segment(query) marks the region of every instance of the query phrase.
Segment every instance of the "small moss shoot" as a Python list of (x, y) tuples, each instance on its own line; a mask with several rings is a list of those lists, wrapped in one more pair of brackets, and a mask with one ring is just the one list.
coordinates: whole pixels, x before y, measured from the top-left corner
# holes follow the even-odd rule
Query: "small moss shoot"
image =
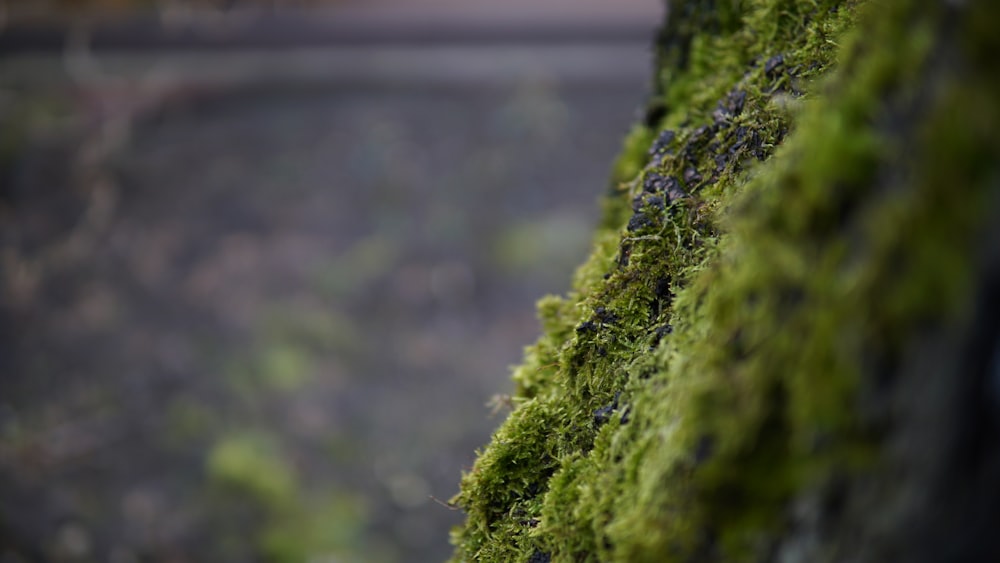
[(452, 500), (469, 514), (466, 523), (453, 531), (454, 561), (757, 561), (772, 557), (791, 521), (793, 500), (842, 476), (876, 469), (884, 431), (877, 415), (858, 407), (872, 391), (879, 365), (891, 365), (926, 323), (949, 323), (965, 314), (975, 268), (977, 236), (995, 205), (1000, 134), (995, 38), (983, 21), (997, 21), (997, 9), (984, 1), (952, 6), (921, 0), (846, 2), (818, 0), (691, 0), (669, 2), (669, 19), (658, 39), (657, 86), (645, 121), (628, 135), (605, 201), (605, 219), (595, 234), (593, 254), (576, 272), (570, 294), (538, 302), (543, 334), (514, 373), (518, 406), (494, 435)]

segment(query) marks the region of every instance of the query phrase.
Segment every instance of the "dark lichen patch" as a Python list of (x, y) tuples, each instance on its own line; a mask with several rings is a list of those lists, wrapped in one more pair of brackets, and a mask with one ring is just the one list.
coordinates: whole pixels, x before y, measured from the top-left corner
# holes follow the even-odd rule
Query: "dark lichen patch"
[(666, 276), (655, 281), (654, 294), (659, 301), (668, 301), (673, 298), (674, 294), (672, 287), (672, 280), (670, 276)]
[(627, 226), (627, 231), (632, 232), (639, 231), (651, 227), (657, 226), (656, 221), (645, 213), (639, 212), (631, 217)]
[[(631, 420), (631, 405), (627, 405), (622, 411), (619, 421), (620, 425), (624, 425), (628, 424)], [(616, 463), (621, 461), (621, 457), (619, 455), (616, 459)]]
[(729, 93), (724, 99), (719, 101), (715, 109), (712, 114), (714, 121), (717, 125), (726, 123), (730, 121), (741, 113), (745, 104), (747, 95), (746, 91), (738, 88), (736, 88)]
[(783, 69), (785, 61), (783, 54), (778, 54), (768, 59), (764, 65), (764, 72), (767, 77), (772, 78), (776, 78)]
[[(571, 294), (540, 309), (545, 333), (514, 374), (525, 400), (499, 430), (454, 499), (470, 513), (467, 523), (456, 531), (457, 560), (524, 561), (541, 552), (554, 561), (766, 560), (788, 519), (787, 506), (801, 492), (873, 465), (872, 448), (885, 430), (854, 411), (865, 386), (866, 358), (879, 357), (868, 343), (899, 339), (889, 356), (897, 355), (917, 323), (935, 322), (956, 309), (970, 256), (953, 254), (956, 237), (966, 242), (978, 223), (979, 198), (949, 196), (949, 185), (983, 186), (988, 173), (996, 174), (997, 128), (964, 121), (956, 131), (945, 119), (960, 106), (974, 107), (986, 124), (998, 124), (995, 106), (942, 70), (928, 75), (926, 52), (944, 19), (916, 0), (888, 0), (865, 15), (864, 31), (845, 41), (843, 34), (854, 22), (856, 2), (768, 0), (749, 2), (671, 2), (671, 17), (658, 46), (657, 119), (633, 130), (617, 168), (592, 257), (579, 269)], [(781, 89), (804, 88), (831, 69), (838, 44), (843, 44), (841, 67), (792, 112), (771, 102)], [(900, 113), (921, 126), (907, 128), (886, 117)], [(903, 86), (913, 82), (929, 93), (918, 96)], [(986, 172), (971, 176), (965, 163), (972, 161)], [(928, 120), (911, 117), (918, 101)], [(670, 198), (671, 180), (685, 195)], [(890, 56), (876, 46), (898, 45)], [(903, 154), (920, 154), (919, 161), (901, 160)], [(669, 140), (653, 144), (661, 129)]]
[(576, 328), (577, 335), (583, 335), (589, 332), (598, 332), (607, 325), (615, 325), (619, 319), (618, 315), (603, 306), (598, 306), (589, 320), (585, 321)]
[(662, 326), (656, 327), (653, 331), (653, 333), (650, 345), (650, 350), (654, 349), (659, 345), (663, 338), (673, 332), (673, 325), (667, 324)]
[(697, 189), (702, 181), (703, 178), (696, 168), (692, 167), (687, 167), (684, 171), (683, 176), (685, 184), (693, 191)]
[(705, 435), (700, 438), (693, 454), (694, 464), (699, 465), (707, 461), (711, 456), (715, 448), (715, 440), (710, 435)]
[(594, 311), (594, 318), (603, 324), (615, 324), (619, 320), (619, 316), (617, 314), (603, 306), (597, 306)]
[(654, 157), (667, 153), (676, 136), (675, 132), (669, 129), (665, 129), (659, 133), (649, 149), (649, 156)]
[(702, 152), (706, 145), (709, 145), (719, 129), (719, 124), (710, 125), (702, 125), (690, 132), (683, 146), (680, 151), (681, 158), (686, 161), (692, 166), (696, 166), (702, 159)]
[(623, 269), (629, 266), (631, 255), (632, 249), (632, 245), (627, 243), (623, 243), (620, 247), (617, 257), (615, 261), (619, 269)]
[(594, 411), (593, 418), (595, 426), (600, 426), (611, 420), (612, 416), (619, 408), (619, 400), (621, 395), (621, 391), (617, 391), (614, 396), (612, 402)]
[(632, 207), (635, 212), (640, 212), (647, 208), (651, 211), (661, 211), (665, 209), (665, 204), (663, 196), (645, 192), (633, 199)]

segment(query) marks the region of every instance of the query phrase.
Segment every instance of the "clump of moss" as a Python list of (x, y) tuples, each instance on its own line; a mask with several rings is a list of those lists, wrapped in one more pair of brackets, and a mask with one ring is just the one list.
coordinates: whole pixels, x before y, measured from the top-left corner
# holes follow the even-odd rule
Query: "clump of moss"
[(984, 54), (997, 43), (983, 26), (989, 2), (951, 6), (916, 0), (883, 0), (874, 5), (818, 0), (670, 1), (668, 21), (658, 40), (657, 88), (644, 124), (637, 125), (626, 142), (590, 259), (578, 270), (567, 298), (546, 297), (538, 304), (544, 332), (514, 374), (520, 404), (494, 436), (452, 500), (468, 512), (467, 522), (453, 532), (457, 561), (657, 561), (770, 559), (786, 551), (821, 560), (837, 550), (818, 542), (790, 547), (786, 531), (801, 526), (804, 499), (842, 495), (849, 476), (879, 471), (893, 422), (879, 402), (908, 345), (928, 326), (949, 326), (964, 318), (977, 267), (977, 238), (996, 207), (1000, 126), (997, 67)]
[(302, 477), (273, 438), (264, 432), (245, 431), (226, 436), (213, 447), (207, 461), (207, 470), (211, 485), (221, 493), (235, 492), (235, 497), (247, 502), (242, 506), (243, 518), (261, 519), (260, 533), (251, 541), (266, 559), (278, 563), (324, 559), (377, 561), (382, 559), (359, 541), (365, 510), (364, 503), (352, 493), (335, 489), (322, 492), (307, 492), (302, 482)]

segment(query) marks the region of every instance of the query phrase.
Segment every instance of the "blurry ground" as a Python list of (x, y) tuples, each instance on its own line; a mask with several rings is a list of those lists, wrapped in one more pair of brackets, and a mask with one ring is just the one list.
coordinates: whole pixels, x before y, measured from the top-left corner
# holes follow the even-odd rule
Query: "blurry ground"
[(0, 561), (434, 561), (448, 557), (447, 530), (462, 516), (430, 500), (453, 495), (461, 471), (497, 423), (484, 403), (509, 389), (507, 368), (537, 333), (532, 304), (545, 292), (561, 292), (585, 252), (610, 163), (645, 89), (647, 38), (640, 31), (634, 41), (574, 41), (551, 45), (492, 44), (475, 48), (443, 42), (421, 48), (323, 46), (269, 53), (245, 48), (213, 53), (147, 51), (64, 56), (59, 49), (0, 58), (0, 372)]

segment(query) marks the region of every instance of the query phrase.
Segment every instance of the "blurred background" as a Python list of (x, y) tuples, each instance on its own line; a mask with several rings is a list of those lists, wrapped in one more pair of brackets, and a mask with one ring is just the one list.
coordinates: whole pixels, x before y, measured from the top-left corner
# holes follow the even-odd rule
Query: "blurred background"
[(510, 391), (508, 371), (539, 332), (533, 304), (541, 295), (565, 291), (573, 268), (584, 259), (614, 155), (645, 94), (650, 71), (650, 38), (661, 15), (658, 0), (622, 0), (275, 2), (29, 1), (0, 3), (0, 562), (370, 562), (439, 561), (449, 557), (448, 531), (463, 515), (441, 504), (457, 491), (459, 477), (505, 414), (502, 394)]

